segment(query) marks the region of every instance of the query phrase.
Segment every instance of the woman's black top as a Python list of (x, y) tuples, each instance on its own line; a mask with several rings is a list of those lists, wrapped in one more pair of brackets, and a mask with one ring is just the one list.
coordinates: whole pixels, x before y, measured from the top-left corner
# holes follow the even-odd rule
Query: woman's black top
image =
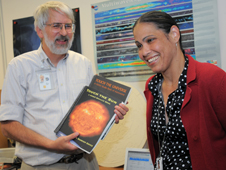
[[(159, 132), (160, 143), (162, 150), (161, 156), (163, 157), (163, 166), (164, 170), (188, 170), (192, 169), (188, 143), (185, 129), (182, 122), (180, 114), (181, 107), (183, 102), (186, 90), (187, 84), (186, 84), (188, 64), (188, 59), (185, 55), (185, 65), (181, 75), (180, 76), (178, 84), (178, 88), (168, 96), (167, 104), (165, 109), (165, 107), (161, 89), (163, 78), (162, 74), (158, 73), (149, 83), (149, 88), (153, 96), (154, 96), (153, 113), (152, 119), (150, 124), (152, 133), (154, 137), (158, 140), (158, 130)], [(169, 119), (168, 125), (166, 127), (165, 110)], [(166, 131), (164, 143), (163, 141), (164, 134)]]

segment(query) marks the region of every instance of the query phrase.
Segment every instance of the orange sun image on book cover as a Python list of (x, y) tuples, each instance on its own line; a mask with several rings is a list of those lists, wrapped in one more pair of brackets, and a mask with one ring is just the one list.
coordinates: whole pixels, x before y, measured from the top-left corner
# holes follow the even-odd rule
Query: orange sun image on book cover
[(72, 129), (75, 132), (79, 132), (80, 135), (86, 137), (90, 137), (94, 136), (99, 135), (101, 134), (109, 119), (109, 112), (107, 108), (101, 103), (97, 101), (93, 100), (89, 100), (82, 103), (75, 107), (73, 111), (70, 115), (69, 121), (69, 125)]

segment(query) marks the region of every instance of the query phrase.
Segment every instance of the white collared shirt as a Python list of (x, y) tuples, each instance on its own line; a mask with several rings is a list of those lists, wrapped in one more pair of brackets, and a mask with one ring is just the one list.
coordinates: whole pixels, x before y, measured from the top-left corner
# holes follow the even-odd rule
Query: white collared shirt
[[(9, 120), (14, 120), (19, 122), (30, 129), (50, 139), (55, 140), (57, 137), (54, 131), (57, 126), (61, 121), (84, 86), (89, 84), (93, 76), (93, 72), (91, 63), (87, 58), (80, 54), (70, 51), (68, 53), (65, 58), (59, 61), (57, 67), (54, 67), (40, 46), (39, 49), (34, 51), (23, 54), (12, 59), (8, 66), (3, 86), (2, 93), (0, 111), (0, 121)], [(22, 159), (26, 163), (33, 166), (36, 165), (48, 165), (56, 162), (64, 155), (33, 147), (29, 147), (26, 145), (17, 142), (15, 154)], [(52, 83), (48, 86), (48, 90), (43, 90), (40, 81), (40, 74), (46, 74), (46, 81)]]

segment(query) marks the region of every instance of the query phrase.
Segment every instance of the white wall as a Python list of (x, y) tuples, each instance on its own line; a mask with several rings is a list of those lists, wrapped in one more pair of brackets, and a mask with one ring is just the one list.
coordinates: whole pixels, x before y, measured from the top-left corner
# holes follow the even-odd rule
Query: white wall
[[(37, 6), (47, 1), (48, 0), (40, 0), (36, 1), (28, 0), (0, 0), (2, 4), (3, 16), (4, 29), (5, 35), (5, 45), (6, 49), (7, 63), (13, 58), (13, 49), (12, 24), (12, 20), (15, 19), (31, 16), (33, 15), (33, 13)], [(93, 38), (92, 31), (91, 8), (91, 4), (105, 1), (107, 0), (61, 0), (70, 6), (71, 8), (75, 8), (79, 7), (80, 9), (81, 36), (82, 45), (82, 53), (91, 60), (95, 67), (94, 60)], [(219, 24), (219, 29), (221, 49), (222, 68), (226, 71), (226, 59), (223, 54), (226, 54), (226, 31), (225, 33), (226, 27), (226, 19), (225, 21), (226, 11), (225, 9), (226, 5), (226, 0), (218, 0)], [(127, 83), (130, 84), (138, 89), (142, 93), (144, 86), (144, 82), (131, 82)], [(3, 72), (3, 68), (1, 64), (2, 55), (0, 52), (0, 90), (2, 87), (3, 82), (3, 78), (1, 75)]]
[[(4, 78), (4, 70), (3, 61), (4, 63), (2, 56), (1, 55), (2, 55), (1, 53), (0, 55), (1, 56), (0, 58), (0, 89), (2, 89), (2, 85)], [(0, 53), (3, 51), (2, 50), (2, 43), (0, 40)], [(0, 37), (1, 39), (1, 34)]]
[[(49, 1), (47, 0), (40, 0), (36, 1), (26, 0), (0, 0), (1, 1), (2, 9), (4, 28), (5, 38), (5, 43), (6, 51), (7, 61), (7, 65), (11, 59), (12, 59), (14, 55), (13, 52), (12, 21), (12, 20), (26, 17), (31, 16), (32, 16), (34, 11), (35, 11), (36, 7), (43, 3)], [(81, 32), (82, 50), (83, 54), (92, 60), (93, 64), (94, 64), (93, 42), (92, 37), (93, 39), (92, 33), (92, 29), (91, 23), (92, 25), (91, 16), (91, 5), (92, 3), (96, 3), (104, 1), (105, 0), (62, 0), (62, 2), (64, 2), (70, 6), (71, 8), (75, 8), (79, 7), (80, 9), (80, 14)], [(3, 80), (2, 76), (1, 78), (0, 76), (0, 89), (2, 88)], [(4, 73), (3, 67), (0, 65), (0, 73)], [(0, 57), (1, 61), (0, 64), (1, 64), (2, 60), (2, 55), (0, 52)]]
[(217, 0), (218, 4), (218, 15), (219, 31), (220, 41), (221, 57), (221, 64), (222, 62), (221, 66), (223, 70), (224, 69), (226, 72), (226, 18), (225, 20), (226, 13), (226, 9), (225, 11), (226, 5), (226, 1), (224, 0)]
[(0, 1), (0, 89), (2, 89), (2, 86), (4, 78), (5, 70), (5, 66), (6, 64), (4, 59), (6, 58), (3, 58), (5, 50), (3, 50), (4, 46), (2, 45), (6, 44), (2, 41), (5, 39), (1, 37), (4, 37), (3, 25), (3, 21), (1, 15), (2, 15), (2, 11), (1, 0)]

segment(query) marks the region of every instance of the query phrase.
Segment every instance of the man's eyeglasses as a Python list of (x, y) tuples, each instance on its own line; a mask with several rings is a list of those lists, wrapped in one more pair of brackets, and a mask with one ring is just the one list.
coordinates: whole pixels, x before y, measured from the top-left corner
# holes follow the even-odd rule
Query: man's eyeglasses
[(64, 25), (64, 27), (68, 34), (69, 33), (74, 33), (75, 31), (75, 24), (69, 23), (64, 24), (62, 23), (54, 23), (50, 24), (44, 24), (42, 25), (51, 26), (51, 31), (55, 33), (57, 33), (61, 31), (63, 27)]

